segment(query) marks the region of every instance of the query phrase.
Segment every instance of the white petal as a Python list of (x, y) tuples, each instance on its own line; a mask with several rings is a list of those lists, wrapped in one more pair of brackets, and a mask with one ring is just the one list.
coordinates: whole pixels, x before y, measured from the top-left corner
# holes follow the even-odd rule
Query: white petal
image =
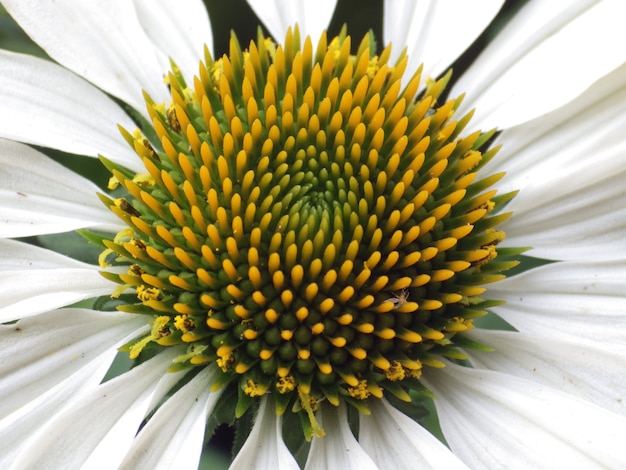
[(349, 470), (358, 470), (379, 469), (359, 444), (350, 430), (345, 405), (336, 407), (322, 403), (316, 415), (318, 422), (326, 434), (320, 438), (313, 438), (304, 470), (314, 470), (328, 468), (333, 468)]
[(328, 27), (338, 0), (291, 0), (287, 2), (280, 0), (247, 0), (255, 13), (262, 21), (277, 42), (282, 43), (289, 27), (293, 27), (297, 23), (300, 29), (301, 37), (310, 36), (315, 45), (322, 32)]
[(608, 262), (561, 262), (543, 266), (493, 284), (489, 286), (488, 294), (490, 298), (505, 300), (505, 304), (493, 310), (520, 331), (532, 334), (547, 335), (556, 339), (588, 344), (622, 354), (626, 354), (626, 306), (624, 284), (626, 262), (621, 259)]
[(452, 89), (452, 96), (467, 92), (466, 99), (459, 112), (476, 107), (477, 111), (473, 124), (479, 128), (487, 129), (495, 127), (506, 128), (529, 120), (559, 107), (579, 95), (596, 80), (622, 64), (626, 58), (626, 50), (622, 48), (609, 48), (610, 44), (623, 44), (626, 40), (626, 30), (623, 25), (624, 4), (619, 0), (600, 1), (586, 0), (575, 2), (532, 1), (527, 3), (493, 40)]
[(598, 82), (573, 102), (545, 116), (503, 132), (496, 143), (504, 145), (501, 151), (483, 170), (487, 173), (506, 171), (506, 175), (498, 185), (504, 191), (520, 189), (518, 196), (508, 205), (507, 210), (513, 211), (513, 217), (501, 227), (507, 232), (506, 246), (532, 246), (534, 256), (556, 259), (611, 259), (617, 256), (626, 256), (626, 246), (623, 241), (626, 230), (626, 194), (623, 183), (626, 172), (626, 160), (622, 158), (626, 150), (626, 117), (623, 111), (626, 100), (626, 64)]
[(123, 469), (152, 468), (178, 468), (185, 469), (197, 468), (203, 447), (205, 430), (207, 418), (212, 411), (221, 395), (221, 391), (211, 393), (210, 389), (215, 377), (215, 369), (206, 367), (189, 382), (182, 387), (159, 408), (155, 414), (141, 430), (119, 468)]
[[(595, 145), (610, 146), (625, 139), (618, 131), (623, 128), (626, 119), (623, 115), (623, 102), (626, 98), (626, 63), (600, 79), (576, 99), (542, 117), (534, 119), (529, 122), (504, 130), (494, 143), (504, 146), (494, 158), (484, 166), (485, 171), (491, 173), (501, 171), (509, 172), (500, 182), (506, 182), (507, 190), (517, 189), (524, 187), (540, 174), (545, 173), (544, 168), (557, 167), (556, 163), (551, 163), (554, 157), (560, 162), (564, 154), (577, 151), (579, 142), (586, 152), (593, 149)], [(567, 147), (566, 151), (561, 151), (562, 147)], [(569, 168), (560, 168), (562, 172)]]
[(409, 469), (409, 468), (450, 470), (467, 468), (450, 450), (428, 431), (383, 399), (379, 400), (375, 399), (368, 403), (372, 415), (360, 415), (359, 424), (359, 442), (365, 450), (381, 469)]
[[(134, 436), (152, 401), (155, 388), (173, 359), (181, 351), (177, 348), (171, 348), (126, 373), (100, 385), (85, 396), (78, 403), (41, 425), (40, 430), (27, 443), (14, 465), (19, 468), (101, 468), (103, 461), (109, 468), (116, 468), (131, 444)], [(89, 459), (95, 455), (99, 457), (99, 461)]]
[(5, 450), (0, 453), (0, 467), (5, 469), (29, 438), (47, 420), (67, 407), (79, 401), (88, 392), (98, 386), (117, 352), (116, 348), (138, 332), (145, 320), (132, 315), (115, 312), (99, 312), (77, 309), (64, 309), (21, 320), (15, 324), (0, 326), (0, 341), (3, 345), (0, 354), (0, 394), (3, 398), (0, 404), (0, 439)]
[(90, 363), (88, 367), (82, 368), (71, 376), (33, 401), (28, 406), (13, 413), (0, 422), (0, 436), (2, 440), (2, 452), (0, 452), (0, 468), (9, 468), (32, 436), (41, 428), (42, 424), (64, 409), (77, 403), (91, 390), (96, 388), (110, 365), (116, 350), (111, 350), (109, 354), (104, 354), (95, 362)]
[[(145, 397), (134, 402), (120, 418), (111, 420), (108, 425), (112, 426), (104, 438), (102, 438), (87, 460), (81, 468), (87, 470), (101, 470), (103, 461), (115, 463), (116, 469), (127, 453), (140, 427), (144, 424), (148, 412), (152, 412), (177, 383), (184, 378), (185, 370), (171, 373), (165, 372), (155, 385), (149, 391), (144, 393)], [(177, 348), (168, 355), (159, 354), (159, 358), (169, 366), (173, 357), (184, 353), (185, 348)], [(162, 370), (160, 365), (155, 363), (153, 367), (158, 370)]]
[(92, 85), (74, 74), (51, 62), (26, 55), (0, 50), (0, 96), (5, 112), (0, 113), (0, 137), (60, 150), (66, 152), (94, 157), (100, 154), (130, 168), (140, 168), (140, 161), (120, 135), (117, 124), (131, 130), (137, 127), (115, 102)]
[[(172, 58), (183, 73), (187, 80), (198, 74), (199, 61), (204, 58), (204, 45), (208, 45), (209, 51), (213, 52), (213, 41), (211, 27), (205, 6), (200, 0), (186, 0), (183, 7), (177, 0), (134, 0), (138, 17), (146, 33), (151, 40), (167, 58)], [(192, 85), (192, 81), (187, 82)]]
[[(623, 239), (626, 234), (626, 193), (624, 189), (624, 179), (626, 175), (626, 162), (614, 172), (610, 173), (611, 164), (602, 168), (602, 162), (610, 161), (619, 161), (626, 151), (626, 145), (622, 145), (585, 159), (589, 162), (595, 161), (595, 169), (590, 165), (578, 165), (589, 167), (589, 179), (584, 178), (583, 174), (579, 173), (576, 178), (558, 177), (553, 180), (557, 186), (550, 186), (542, 182), (532, 186), (524, 195), (524, 201), (530, 201), (535, 195), (535, 205), (543, 204), (532, 212), (515, 211), (515, 205), (510, 206), (514, 216), (501, 227), (507, 233), (506, 246), (521, 246), (534, 248), (528, 254), (541, 258), (571, 260), (582, 260), (586, 259), (605, 260), (617, 257), (626, 257), (626, 246)], [(584, 181), (585, 186), (576, 184), (576, 179)], [(546, 187), (546, 192), (542, 193), (537, 191), (540, 187)], [(594, 176), (599, 172), (603, 172), (599, 178)], [(572, 167), (577, 165), (572, 161)]]
[(33, 40), (45, 50), (51, 58), (88, 80), (103, 90), (119, 98), (139, 110), (145, 109), (142, 89), (147, 91), (157, 103), (167, 98), (167, 91), (162, 81), (164, 69), (158, 60), (156, 51), (140, 25), (132, 2), (125, 0), (108, 0), (104, 2), (76, 2), (72, 0), (61, 0), (53, 2), (33, 0), (4, 0), (3, 5), (8, 12)]
[(264, 397), (261, 401), (259, 409), (254, 421), (254, 425), (247, 439), (230, 466), (230, 470), (259, 469), (276, 468), (280, 470), (299, 470), (299, 466), (282, 439), (282, 418), (277, 417), (274, 407), (268, 398)]
[(622, 356), (597, 348), (582, 345), (578, 342), (557, 340), (547, 335), (527, 334), (518, 332), (504, 331), (472, 330), (468, 335), (471, 339), (495, 348), (494, 352), (467, 351), (474, 365), (478, 367), (507, 373), (530, 380), (543, 383), (556, 389), (564, 391), (614, 412), (626, 415), (626, 356)]
[(435, 78), (447, 69), (457, 57), (469, 47), (478, 36), (489, 24), (501, 7), (503, 0), (482, 1), (479, 5), (461, 0), (434, 0), (426, 1), (404, 0), (384, 0), (383, 35), (384, 44), (393, 43), (392, 63), (406, 46), (408, 50), (409, 58), (407, 73), (413, 73), (420, 64), (424, 64), (422, 76)]
[(138, 316), (117, 312), (98, 312), (89, 310), (68, 308), (45, 313), (24, 319), (9, 325), (0, 325), (0, 341), (2, 345), (0, 352), (0, 396), (4, 397), (0, 404), (0, 417), (4, 417), (45, 392), (77, 371), (99, 360), (100, 356), (110, 351), (115, 355), (115, 346), (131, 333), (148, 322)]
[(107, 280), (100, 275), (97, 267), (71, 259), (48, 250), (12, 240), (0, 240), (0, 322), (7, 322), (71, 304), (87, 298), (110, 294), (116, 285)]
[(555, 464), (560, 468), (626, 468), (626, 454), (622, 451), (626, 427), (626, 418), (547, 386), (501, 373), (474, 369), (448, 364), (445, 368), (427, 371), (427, 386), (437, 394), (435, 402), (442, 430), (452, 450), (471, 468), (548, 468)]
[(42, 154), (25, 145), (0, 139), (0, 199), (3, 203), (0, 207), (0, 237), (21, 237), (41, 234), (66, 232), (87, 227), (109, 231), (118, 231), (123, 225), (100, 201), (95, 195), (100, 189), (89, 181)]

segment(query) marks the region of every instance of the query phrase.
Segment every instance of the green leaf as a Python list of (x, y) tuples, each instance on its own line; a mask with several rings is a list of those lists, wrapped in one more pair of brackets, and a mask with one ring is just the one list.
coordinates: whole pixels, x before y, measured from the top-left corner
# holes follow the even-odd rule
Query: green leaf
[(37, 236), (37, 241), (42, 247), (47, 248), (56, 252), (83, 262), (93, 264), (97, 264), (99, 256), (102, 250), (96, 246), (87, 242), (84, 237), (76, 232), (68, 232), (64, 233), (43, 235)]
[(201, 459), (199, 465), (199, 470), (227, 470), (229, 467), (231, 462), (229, 454), (225, 450), (211, 444), (207, 444), (203, 450)]
[(478, 328), (495, 330), (516, 331), (514, 327), (493, 312), (489, 312), (486, 316), (479, 318), (473, 320), (474, 325)]
[(490, 352), (494, 351), (494, 348), (474, 341), (466, 337), (461, 333), (458, 333), (460, 334), (455, 335), (453, 339), (454, 344), (459, 347), (469, 349), (481, 351)]
[(255, 412), (252, 412), (252, 410), (248, 410), (242, 417), (235, 422), (235, 437), (232, 448), (232, 455), (235, 456), (241, 449), (246, 440), (250, 433), (254, 422), (254, 418)]

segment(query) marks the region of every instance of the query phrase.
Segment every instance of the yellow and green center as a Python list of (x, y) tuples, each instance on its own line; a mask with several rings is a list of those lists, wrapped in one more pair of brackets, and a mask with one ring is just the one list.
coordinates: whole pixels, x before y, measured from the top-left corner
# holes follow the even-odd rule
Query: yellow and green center
[(102, 274), (121, 285), (113, 295), (133, 292), (133, 301), (119, 307), (124, 311), (147, 315), (152, 325), (150, 333), (126, 346), (132, 359), (154, 349), (186, 344), (186, 352), (175, 360), (171, 369), (216, 366), (220, 374), (215, 386), (236, 388), (238, 417), (261, 395), (272, 394), (279, 414), (288, 409), (303, 414), (306, 434), (319, 434), (312, 412), (323, 398), (336, 405), (344, 401), (366, 412), (368, 400), (391, 394), (408, 401), (425, 367), (443, 367), (442, 358), (462, 359), (463, 334), (493, 301), (483, 299), (484, 284), (503, 278), (500, 272), (513, 266), (515, 250), (495, 249), (505, 234), (494, 228), (509, 215), (497, 211), (513, 194), (497, 196), (492, 187), (501, 175), (479, 178), (476, 171), (497, 152), (483, 149), (493, 133), (460, 135), (471, 117), (454, 118), (460, 99), (438, 102), (449, 77), (422, 85), (419, 72), (405, 76), (406, 55), (389, 64), (390, 46), (376, 56), (371, 35), (365, 37), (354, 54), (346, 32), (328, 42), (324, 34), (315, 50), (309, 37), (301, 43), (297, 28), (280, 47), (261, 36), (243, 52), (233, 36), (229, 55), (215, 61), (208, 55), (192, 85), (187, 83), (175, 67), (168, 77), (173, 102), (166, 106), (145, 98), (154, 129), (122, 133), (146, 166), (146, 174), (138, 174), (104, 161), (125, 193), (116, 199), (100, 197), (129, 227), (103, 243), (107, 247), (100, 259), (118, 267)]

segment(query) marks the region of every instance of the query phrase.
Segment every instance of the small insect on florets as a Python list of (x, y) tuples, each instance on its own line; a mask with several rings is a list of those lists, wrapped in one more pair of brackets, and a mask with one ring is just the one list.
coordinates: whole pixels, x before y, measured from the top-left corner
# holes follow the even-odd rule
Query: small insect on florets
[(402, 289), (402, 290), (392, 293), (393, 297), (388, 299), (387, 301), (393, 303), (394, 305), (394, 309), (396, 309), (405, 304), (408, 302), (409, 294), (409, 293), (408, 289)]

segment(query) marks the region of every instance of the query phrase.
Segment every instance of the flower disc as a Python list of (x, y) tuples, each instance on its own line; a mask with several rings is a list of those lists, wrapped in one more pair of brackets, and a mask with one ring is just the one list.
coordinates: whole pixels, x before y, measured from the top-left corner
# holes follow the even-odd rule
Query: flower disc
[(505, 234), (493, 228), (508, 215), (493, 215), (512, 195), (497, 196), (490, 188), (500, 175), (479, 179), (476, 172), (496, 151), (481, 152), (491, 134), (460, 135), (470, 117), (453, 118), (461, 99), (438, 102), (449, 76), (421, 88), (419, 72), (405, 77), (406, 57), (389, 64), (390, 46), (377, 57), (371, 35), (365, 37), (354, 55), (346, 32), (329, 42), (324, 34), (314, 52), (310, 38), (301, 44), (297, 28), (280, 47), (261, 36), (243, 52), (233, 36), (229, 55), (215, 61), (208, 55), (190, 88), (175, 67), (168, 78), (173, 101), (169, 107), (146, 99), (154, 130), (122, 132), (144, 163), (148, 173), (139, 175), (105, 162), (127, 193), (123, 198), (102, 198), (130, 227), (104, 243), (103, 260), (114, 251), (117, 265), (128, 265), (127, 273), (103, 273), (121, 285), (116, 295), (132, 288), (140, 302), (119, 307), (124, 310), (151, 316), (152, 332), (128, 346), (132, 358), (151, 348), (187, 344), (187, 352), (175, 360), (172, 369), (215, 364), (222, 373), (217, 385), (236, 388), (239, 397), (236, 414), (241, 415), (259, 395), (273, 394), (279, 414), (291, 404), (294, 411), (305, 413), (317, 434), (313, 412), (320, 398), (337, 405), (343, 400), (365, 410), (367, 399), (390, 393), (409, 401), (408, 390), (418, 388), (422, 366), (443, 367), (442, 357), (464, 359), (455, 346), (468, 344), (462, 335), (492, 302), (481, 299), (485, 284), (504, 277), (499, 272), (514, 266), (513, 251), (495, 249)]

